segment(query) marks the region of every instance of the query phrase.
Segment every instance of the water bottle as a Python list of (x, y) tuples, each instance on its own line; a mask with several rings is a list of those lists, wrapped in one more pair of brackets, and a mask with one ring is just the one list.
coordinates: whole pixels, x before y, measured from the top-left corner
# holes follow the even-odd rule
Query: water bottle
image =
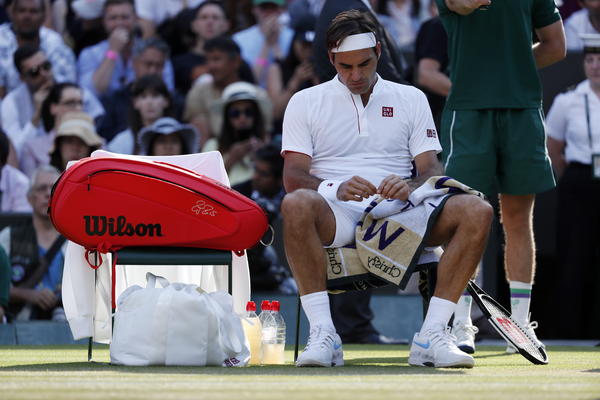
[(267, 300), (263, 300), (261, 303), (261, 311), (258, 317), (262, 325), (264, 325), (264, 322), (266, 318), (270, 315), (271, 309), (271, 302)]
[(261, 363), (262, 351), (262, 325), (256, 313), (256, 304), (252, 301), (247, 302), (245, 318), (241, 320), (244, 332), (250, 347), (250, 356), (249, 365), (258, 365)]
[(263, 343), (262, 364), (284, 364), (284, 352), (286, 332), (285, 322), (279, 311), (280, 309), (280, 305), (279, 301), (273, 301), (271, 307), (270, 318), (265, 319), (265, 325), (263, 325)]

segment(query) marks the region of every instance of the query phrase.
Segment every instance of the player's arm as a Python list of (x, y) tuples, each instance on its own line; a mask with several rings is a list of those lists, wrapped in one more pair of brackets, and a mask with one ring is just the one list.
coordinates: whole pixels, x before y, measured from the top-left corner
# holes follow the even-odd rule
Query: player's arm
[(445, 0), (447, 7), (452, 11), (458, 14), (463, 15), (467, 15), (474, 11), (478, 8), (482, 6), (486, 6), (491, 4), (491, 0)]
[[(284, 160), (283, 179), (285, 188), (288, 193), (301, 188), (310, 189), (317, 191), (320, 185), (323, 180), (310, 174), (310, 169), (312, 158), (306, 154), (293, 152), (286, 152), (284, 156)], [(333, 188), (337, 187), (336, 197), (340, 200), (345, 201), (360, 201), (377, 193), (374, 185), (363, 178), (355, 176), (345, 181), (339, 182), (330, 181)]]
[(411, 192), (420, 186), (428, 179), (433, 176), (442, 175), (444, 170), (438, 159), (435, 151), (427, 151), (417, 155), (414, 160), (418, 175), (414, 178), (410, 180), (404, 179), (396, 175), (391, 175), (385, 178), (381, 183), (377, 191), (381, 196), (387, 199), (397, 199), (405, 201), (407, 200)]
[(559, 20), (551, 24), (535, 30), (539, 41), (539, 42), (533, 45), (533, 52), (537, 67), (539, 68), (543, 68), (564, 59), (566, 55), (566, 40), (562, 20)]

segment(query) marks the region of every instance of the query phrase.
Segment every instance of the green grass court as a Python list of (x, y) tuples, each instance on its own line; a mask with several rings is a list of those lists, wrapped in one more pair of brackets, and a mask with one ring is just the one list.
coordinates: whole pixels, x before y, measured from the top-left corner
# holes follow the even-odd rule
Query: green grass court
[(4, 346), (0, 347), (0, 399), (144, 399), (275, 399), (279, 400), (310, 399), (352, 400), (367, 399), (544, 399), (600, 399), (600, 347), (566, 347), (557, 346), (549, 348), (550, 365), (535, 366), (519, 355), (505, 355), (503, 346), (483, 346), (477, 349), (475, 369), (440, 369), (408, 367), (408, 346), (358, 345), (344, 345), (346, 367), (328, 369), (296, 368), (292, 365), (293, 351), (289, 345), (286, 354), (288, 363), (284, 366), (263, 366), (242, 368), (194, 367), (121, 367), (108, 365), (109, 357), (108, 347), (94, 346), (94, 358), (98, 363), (87, 363), (87, 348), (83, 346)]

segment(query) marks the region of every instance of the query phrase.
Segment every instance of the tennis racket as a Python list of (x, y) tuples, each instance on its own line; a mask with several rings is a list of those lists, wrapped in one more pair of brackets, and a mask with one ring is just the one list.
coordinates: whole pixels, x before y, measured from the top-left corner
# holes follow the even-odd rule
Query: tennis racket
[(473, 282), (470, 280), (466, 288), (489, 322), (505, 340), (515, 347), (521, 355), (534, 364), (548, 364), (548, 357), (543, 347), (539, 345), (537, 341), (528, 334), (527, 330), (512, 318), (510, 313), (496, 301)]

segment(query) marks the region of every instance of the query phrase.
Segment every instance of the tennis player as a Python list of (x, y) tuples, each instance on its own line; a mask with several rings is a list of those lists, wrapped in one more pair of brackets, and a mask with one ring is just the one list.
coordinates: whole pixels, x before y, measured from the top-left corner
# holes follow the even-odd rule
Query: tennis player
[[(406, 200), (411, 192), (429, 178), (443, 173), (437, 155), (441, 150), (431, 113), (425, 95), (418, 89), (384, 80), (376, 72), (381, 47), (370, 16), (354, 10), (340, 13), (332, 22), (327, 33), (328, 55), (338, 74), (332, 80), (297, 93), (291, 99), (284, 115), (282, 153), (284, 157), (284, 182), (287, 193), (282, 204), (286, 253), (300, 291), (302, 305), (310, 324), (310, 335), (307, 346), (297, 360), (297, 366), (317, 366), (326, 367), (343, 365), (342, 344), (332, 322), (326, 288), (326, 254), (323, 247), (338, 247), (353, 243), (356, 223), (371, 200), (378, 195), (388, 199)], [(431, 230), (426, 242), (430, 247), (447, 243), (447, 248), (439, 263), (436, 289), (420, 332), (412, 340), (409, 364), (441, 367), (473, 367), (474, 361), (472, 357), (458, 349), (446, 327), (458, 300), (483, 253), (492, 217), (492, 207), (477, 196), (455, 195), (448, 200)], [(416, 178), (409, 179), (413, 160), (418, 174)]]

